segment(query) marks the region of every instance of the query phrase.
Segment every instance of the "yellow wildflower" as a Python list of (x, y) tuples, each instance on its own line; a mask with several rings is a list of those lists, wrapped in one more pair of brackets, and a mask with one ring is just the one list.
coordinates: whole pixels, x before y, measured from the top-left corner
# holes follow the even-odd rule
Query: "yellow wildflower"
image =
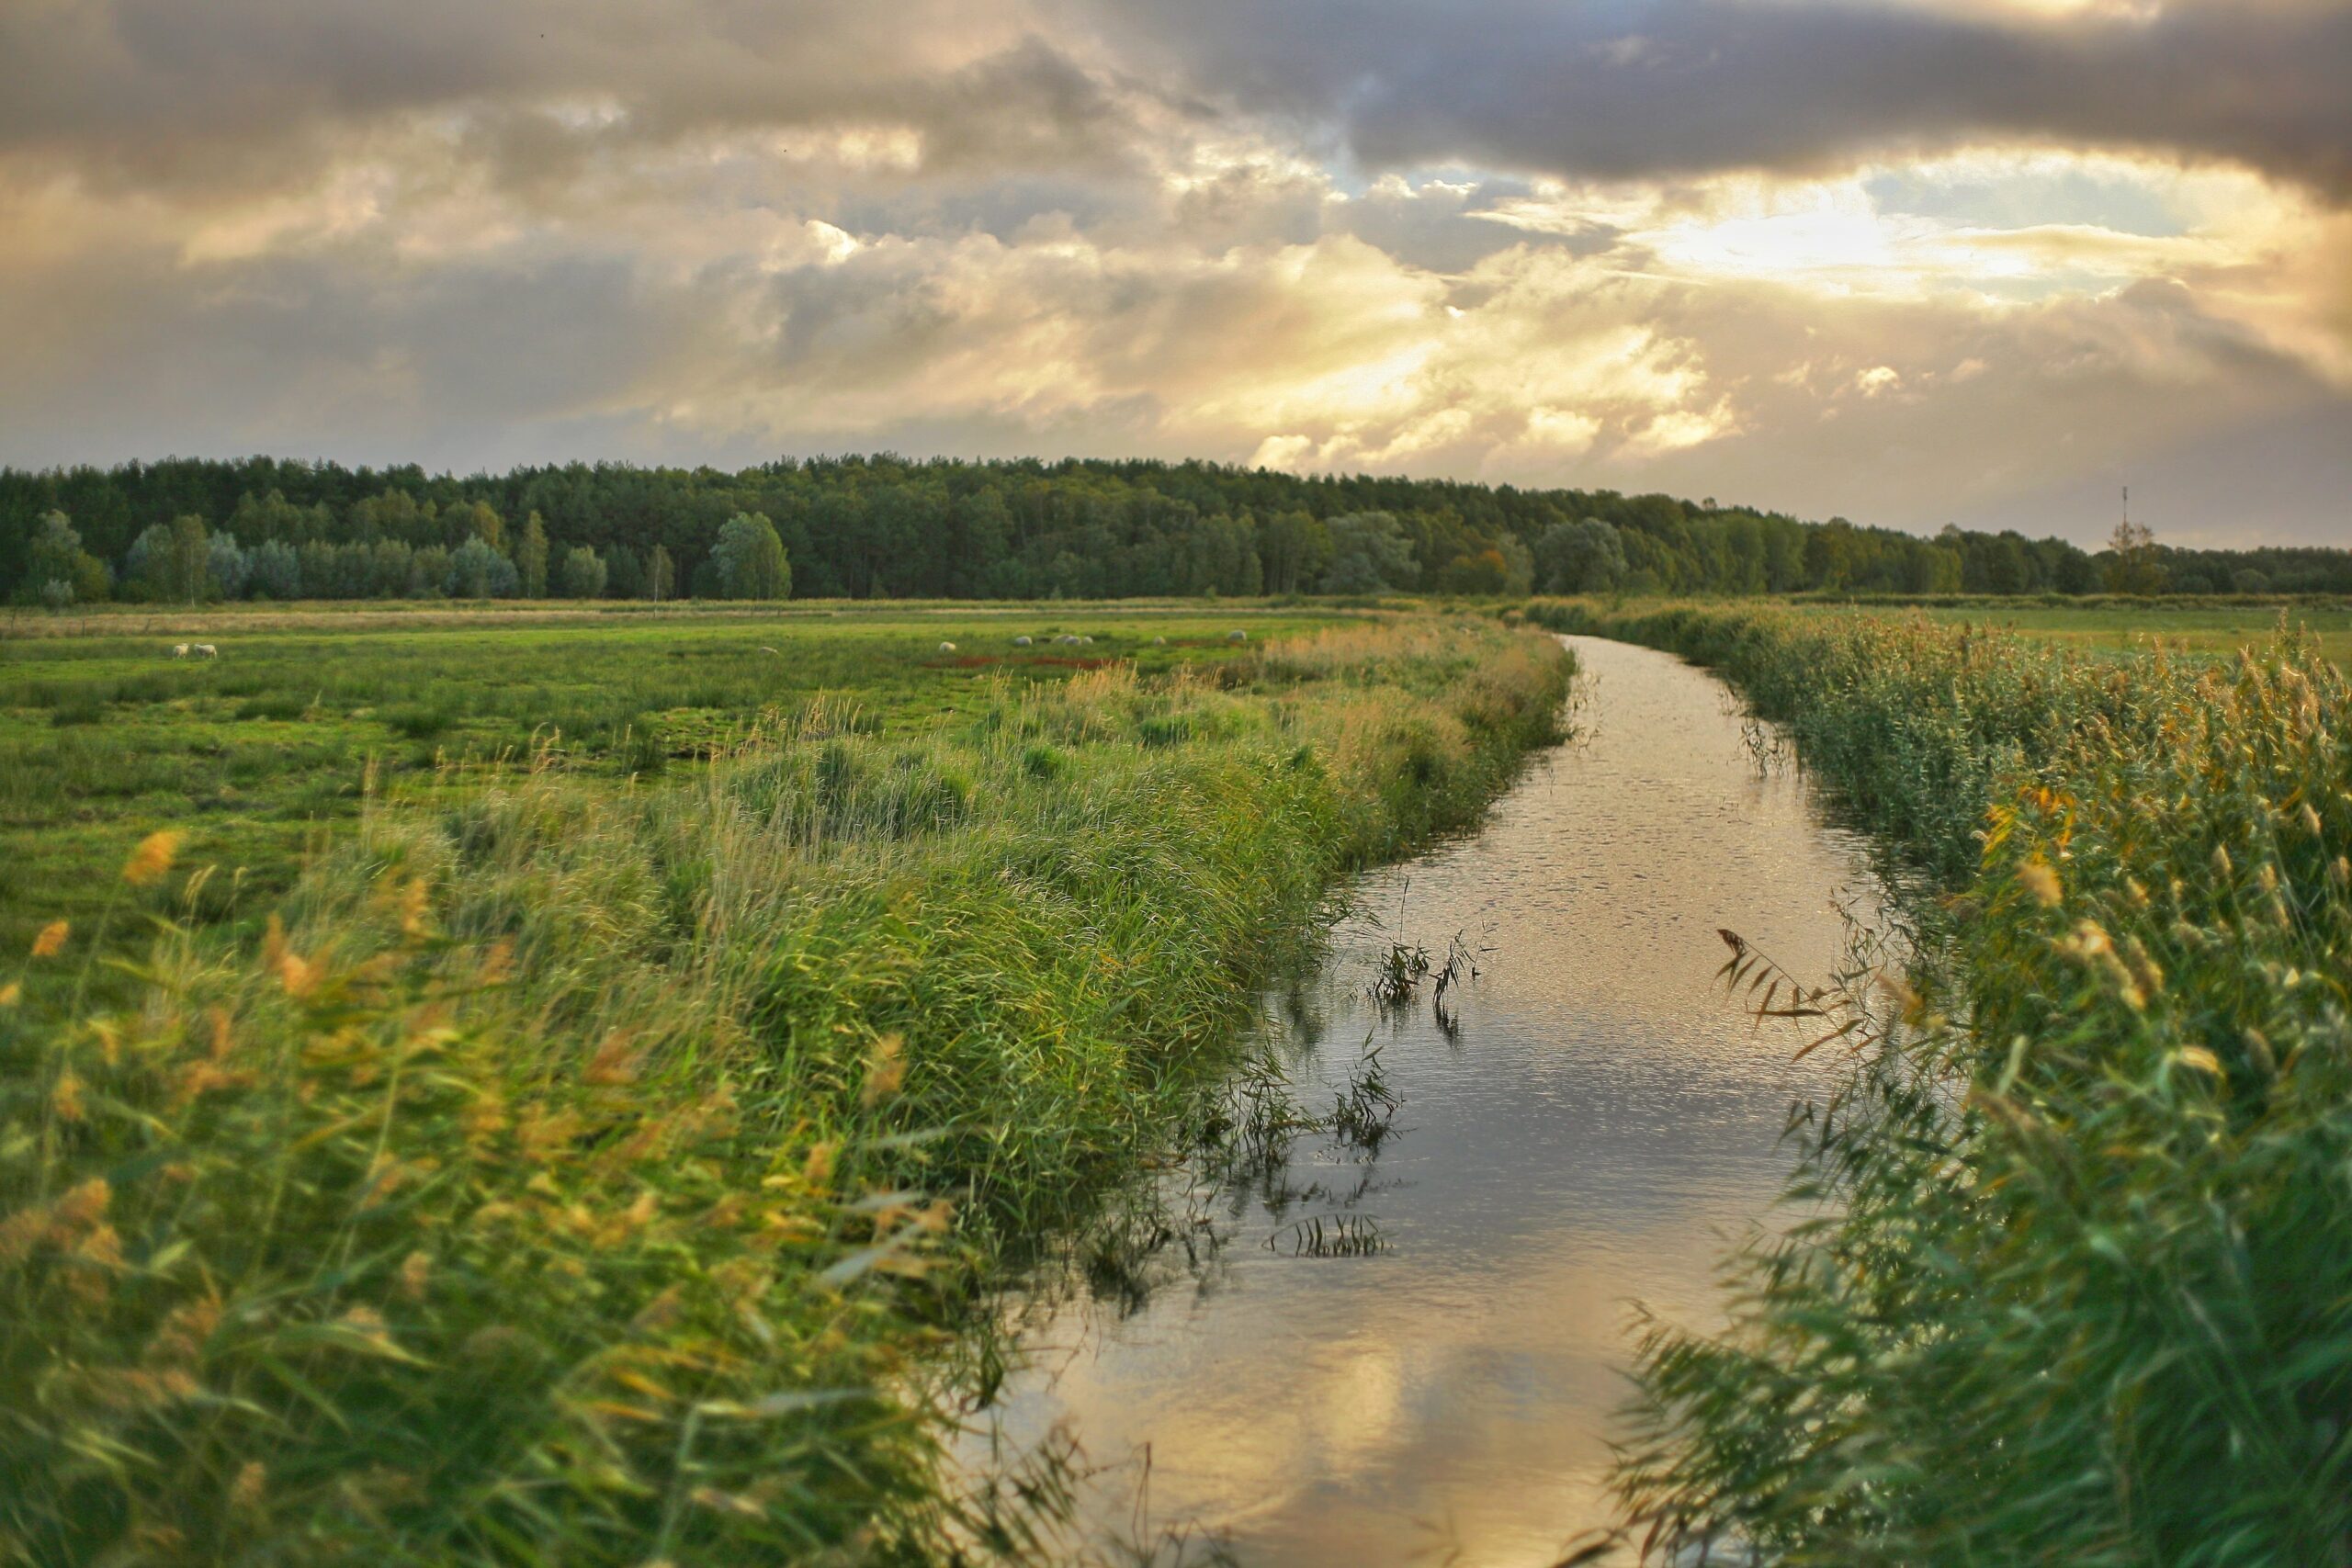
[(31, 948), (31, 958), (41, 959), (53, 956), (62, 950), (70, 931), (70, 922), (61, 919), (49, 923), (37, 934)]

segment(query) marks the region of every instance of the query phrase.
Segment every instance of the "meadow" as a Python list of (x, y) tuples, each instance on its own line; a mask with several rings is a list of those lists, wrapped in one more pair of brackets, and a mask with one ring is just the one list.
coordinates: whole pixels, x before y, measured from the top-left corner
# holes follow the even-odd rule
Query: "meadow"
[[(627, 606), (603, 611), (316, 605), (26, 617), (0, 644), (0, 951), (20, 951), (42, 925), (62, 917), (88, 931), (120, 892), (109, 874), (126, 843), (160, 828), (182, 832), (186, 858), (215, 869), (191, 903), (167, 908), (159, 893), (138, 900), (134, 912), (209, 922), (261, 919), (334, 827), (354, 821), (369, 792), (390, 802), (461, 795), (502, 768), (526, 764), (611, 781), (659, 775), (673, 763), (729, 745), (828, 693), (854, 700), (861, 727), (902, 735), (954, 717), (982, 700), (993, 674), (1051, 682), (1108, 660), (1133, 660), (1146, 675), (1233, 654), (1232, 631), (1263, 638), (1332, 621), (1331, 615), (1152, 609), (1017, 611), (899, 609), (877, 614), (823, 608), (769, 614)], [(116, 921), (119, 954), (144, 944), (144, 921)], [(219, 659), (172, 659), (169, 649), (194, 640), (220, 647)], [(1062, 634), (1094, 637), (1080, 648), (1053, 645)]]
[[(1469, 824), (1560, 723), (1570, 663), (1549, 638), (1436, 613), (1347, 620), (1030, 611), (1004, 615), (576, 627), (222, 634), (218, 664), (163, 666), (150, 645), (77, 637), (8, 646), (11, 741), (74, 739), (11, 795), (11, 845), (71, 836), (51, 871), (10, 888), (32, 931), (0, 978), (0, 1551), (22, 1562), (615, 1563), (1021, 1558), (1057, 1505), (1051, 1461), (959, 1491), (935, 1462), (958, 1397), (989, 1383), (967, 1331), (975, 1291), (1142, 1165), (1233, 1136), (1232, 1040), (1269, 979), (1312, 951), (1343, 874)], [(255, 868), (209, 924), (175, 914), (214, 909), (223, 850)], [(1067, 629), (1093, 643), (1015, 651), (1010, 637)]]
[(1534, 621), (1668, 648), (1715, 669), (1793, 737), (1803, 763), (1908, 873), (1911, 957), (1862, 950), (1844, 976), (1789, 976), (1726, 932), (1733, 995), (1799, 1048), (1840, 1054), (1838, 1091), (1792, 1116), (1798, 1224), (1783, 1237), (1755, 1241), (1727, 1269), (1732, 1327), (1713, 1337), (1651, 1325), (1621, 1482), (1634, 1518), (1666, 1542), (1743, 1540), (1774, 1563), (2010, 1562), (2244, 1564), (2339, 1562), (2352, 1531), (2352, 685), (2313, 638), (2262, 636), (2235, 659), (2149, 648), (2132, 654), (1908, 613), (1747, 605), (1536, 604)]
[(2160, 644), (2172, 652), (2211, 657), (2233, 657), (2242, 647), (2271, 645), (2286, 626), (2305, 637), (2310, 649), (2342, 664), (2352, 662), (2352, 606), (2334, 599), (2278, 604), (2189, 600), (2129, 601), (2105, 600), (2086, 604), (2016, 606), (1984, 601), (1971, 605), (1927, 605), (1922, 613), (1939, 625), (1988, 626), (2037, 641), (2084, 651), (2098, 649), (2127, 651)]

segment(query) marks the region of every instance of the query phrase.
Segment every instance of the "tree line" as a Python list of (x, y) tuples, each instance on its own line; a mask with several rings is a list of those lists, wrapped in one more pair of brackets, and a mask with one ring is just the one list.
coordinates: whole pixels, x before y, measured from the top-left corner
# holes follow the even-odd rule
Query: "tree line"
[(2328, 549), (2177, 550), (2126, 529), (2097, 555), (2061, 540), (1948, 529), (1931, 538), (1833, 519), (1822, 524), (1707, 500), (1370, 476), (1299, 476), (1201, 462), (909, 460), (888, 456), (781, 461), (735, 471), (577, 464), (464, 476), (258, 457), (0, 472), (0, 595), (20, 603), (187, 602), (225, 598), (1016, 598), (1428, 592), (1832, 593), (2352, 592), (2352, 552)]

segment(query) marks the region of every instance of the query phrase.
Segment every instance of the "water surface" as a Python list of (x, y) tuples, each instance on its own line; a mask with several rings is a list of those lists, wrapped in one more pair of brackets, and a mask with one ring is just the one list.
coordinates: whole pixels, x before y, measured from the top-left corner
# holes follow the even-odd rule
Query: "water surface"
[[(1168, 1197), (1188, 1245), (1165, 1249), (1166, 1280), (1143, 1302), (1087, 1294), (1035, 1309), (1023, 1337), (1028, 1358), (989, 1411), (995, 1440), (1024, 1448), (1065, 1431), (1102, 1472), (1082, 1491), (1081, 1540), (1150, 1539), (1166, 1529), (1220, 1538), (1245, 1564), (1545, 1564), (1580, 1530), (1606, 1522), (1609, 1415), (1623, 1400), (1634, 1303), (1686, 1325), (1717, 1321), (1712, 1273), (1728, 1241), (1765, 1217), (1790, 1164), (1779, 1142), (1791, 1101), (1818, 1091), (1827, 1062), (1790, 1060), (1804, 1036), (1754, 1029), (1715, 981), (1728, 926), (1801, 976), (1827, 976), (1845, 942), (1838, 902), (1874, 908), (1875, 892), (1860, 840), (1827, 826), (1792, 769), (1760, 770), (1736, 707), (1715, 679), (1664, 653), (1573, 637), (1586, 679), (1576, 740), (1540, 760), (1475, 838), (1368, 877), (1307, 994), (1271, 1009), (1300, 1102), (1325, 1111), (1371, 1041), (1403, 1106), (1377, 1157), (1305, 1137), (1268, 1197), (1173, 1177)], [(1428, 1001), (1386, 1011), (1367, 995), (1378, 959), (1399, 939), (1442, 955), (1457, 933), (1476, 954), (1478, 977), (1449, 991), (1450, 1029)], [(1298, 1222), (1314, 1216), (1369, 1223), (1381, 1243), (1371, 1256), (1298, 1257)]]

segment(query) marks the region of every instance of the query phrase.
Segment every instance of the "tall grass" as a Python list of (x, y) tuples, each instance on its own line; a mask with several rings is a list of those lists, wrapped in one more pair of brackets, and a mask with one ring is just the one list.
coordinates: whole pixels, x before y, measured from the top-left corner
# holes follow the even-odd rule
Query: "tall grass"
[(1711, 1338), (1655, 1325), (1641, 1351), (1642, 1401), (1622, 1477), (1630, 1506), (1665, 1540), (1742, 1539), (1772, 1562), (2318, 1564), (2352, 1561), (2352, 688), (2292, 635), (2231, 665), (2080, 659), (1968, 629), (1846, 614), (1682, 608), (1632, 615), (1553, 604), (1536, 619), (1651, 642), (1716, 665), (1766, 714), (1792, 726), (1807, 763), (1944, 889), (1917, 900), (1931, 943), (1917, 972), (1849, 978), (1825, 1022), (1851, 1062), (1838, 1094), (1801, 1122), (1798, 1199), (1826, 1201), (1786, 1239), (1755, 1245), (1730, 1267), (1732, 1328)]
[[(999, 682), (974, 710), (917, 737), (876, 736), (849, 702), (822, 703), (679, 784), (600, 785), (554, 765), (517, 768), (452, 806), (374, 811), (301, 882), (258, 948), (164, 928), (130, 1007), (107, 1013), (0, 1006), (0, 1554), (25, 1562), (605, 1563), (933, 1560), (979, 1545), (1019, 1553), (1021, 1516), (944, 1490), (934, 1460), (945, 1418), (910, 1371), (950, 1340), (973, 1282), (1204, 1115), (1220, 1045), (1283, 953), (1310, 941), (1340, 871), (1474, 817), (1557, 719), (1565, 662), (1542, 638), (1459, 633), (1444, 652), (1402, 630), (1334, 653), (1277, 649), (1209, 677), (1091, 671), (1054, 688)], [(28, 964), (80, 964), (98, 933), (64, 931)], [(156, 839), (125, 868), (130, 884), (163, 881), (173, 844)]]

